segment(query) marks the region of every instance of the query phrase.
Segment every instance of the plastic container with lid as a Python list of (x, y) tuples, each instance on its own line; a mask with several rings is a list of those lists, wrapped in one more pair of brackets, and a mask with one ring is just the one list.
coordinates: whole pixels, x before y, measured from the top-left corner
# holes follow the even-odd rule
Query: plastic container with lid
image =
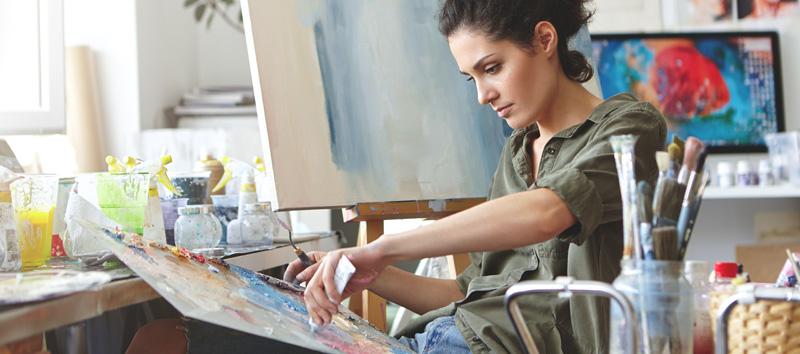
[(714, 271), (712, 281), (713, 284), (730, 284), (735, 279), (738, 274), (739, 268), (738, 264), (734, 262), (716, 262), (714, 265)]
[(179, 216), (175, 223), (175, 240), (176, 246), (185, 248), (189, 250), (211, 248), (216, 247), (220, 242), (222, 235), (221, 225), (219, 221), (212, 213), (212, 209), (210, 205), (191, 205), (177, 209)]
[(759, 161), (758, 170), (758, 178), (759, 186), (770, 186), (775, 184), (775, 179), (773, 175), (772, 168), (769, 160), (764, 159)]
[(733, 170), (732, 163), (725, 161), (717, 163), (717, 185), (722, 188), (734, 187), (735, 183), (735, 176)]
[(279, 232), (277, 218), (272, 210), (269, 202), (259, 203), (246, 204), (241, 219), (242, 243), (246, 245), (268, 245), (272, 244), (274, 236)]

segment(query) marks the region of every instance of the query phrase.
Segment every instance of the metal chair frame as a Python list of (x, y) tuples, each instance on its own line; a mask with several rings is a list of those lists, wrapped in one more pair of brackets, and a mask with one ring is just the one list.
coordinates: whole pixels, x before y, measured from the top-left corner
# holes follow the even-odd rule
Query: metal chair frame
[(615, 301), (621, 308), (625, 317), (626, 324), (635, 324), (629, 327), (631, 331), (627, 345), (628, 352), (635, 353), (638, 346), (638, 335), (635, 329), (637, 321), (635, 312), (632, 304), (624, 295), (609, 284), (595, 281), (577, 281), (570, 277), (559, 277), (554, 281), (524, 281), (510, 287), (506, 292), (504, 300), (506, 310), (510, 318), (526, 352), (530, 354), (538, 354), (539, 352), (534, 342), (529, 329), (525, 323), (523, 315), (518, 303), (521, 296), (540, 293), (558, 293), (558, 297), (570, 297), (574, 294), (601, 296), (607, 297)]

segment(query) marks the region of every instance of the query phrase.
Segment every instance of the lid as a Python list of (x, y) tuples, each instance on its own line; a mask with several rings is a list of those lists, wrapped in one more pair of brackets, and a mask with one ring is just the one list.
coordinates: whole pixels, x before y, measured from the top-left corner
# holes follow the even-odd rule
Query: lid
[(727, 174), (732, 172), (732, 164), (729, 162), (722, 161), (724, 162), (721, 162), (717, 163), (717, 170), (718, 174)]
[(771, 166), (770, 161), (766, 159), (763, 159), (759, 161), (758, 169), (759, 173), (763, 174), (768, 173), (771, 171)]
[(705, 261), (688, 260), (684, 262), (684, 270), (686, 274), (699, 273), (708, 275), (709, 269), (709, 263)]
[(745, 160), (739, 160), (737, 163), (737, 173), (747, 173), (750, 171), (750, 167), (749, 163)]
[(212, 206), (203, 204), (205, 205), (190, 205), (183, 207), (178, 207), (178, 215), (187, 215), (206, 214), (211, 213)]
[(244, 205), (244, 210), (245, 212), (249, 212), (268, 213), (272, 211), (270, 202), (263, 202), (261, 203), (249, 203)]
[(737, 276), (739, 267), (737, 263), (731, 262), (716, 262), (714, 265), (714, 271), (717, 278), (734, 278)]

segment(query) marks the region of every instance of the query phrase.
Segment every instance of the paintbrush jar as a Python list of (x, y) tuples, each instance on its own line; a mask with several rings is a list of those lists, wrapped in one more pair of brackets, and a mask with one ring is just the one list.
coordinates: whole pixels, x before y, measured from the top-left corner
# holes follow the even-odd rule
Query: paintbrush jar
[(176, 246), (191, 250), (211, 248), (216, 247), (220, 242), (222, 235), (221, 225), (218, 219), (213, 215), (211, 206), (207, 205), (191, 205), (177, 209), (179, 216), (175, 223), (175, 240)]
[[(683, 263), (676, 261), (663, 261), (645, 260), (639, 261), (623, 260), (621, 273), (612, 285), (627, 297), (633, 305), (637, 319), (635, 327), (626, 324), (622, 311), (615, 303), (611, 305), (610, 348), (612, 353), (654, 353), (691, 354), (693, 350), (693, 317), (694, 311), (692, 286), (685, 277)], [(634, 352), (624, 347), (624, 343), (635, 329), (638, 337), (638, 347)]]

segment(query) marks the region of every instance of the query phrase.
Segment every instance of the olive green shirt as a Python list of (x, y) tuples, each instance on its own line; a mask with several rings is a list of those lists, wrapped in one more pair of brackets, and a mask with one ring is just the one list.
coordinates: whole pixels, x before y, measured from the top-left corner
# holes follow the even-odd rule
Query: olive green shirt
[[(504, 308), (504, 294), (511, 285), (526, 280), (552, 280), (558, 276), (570, 276), (580, 280), (593, 280), (611, 283), (619, 272), (623, 243), (621, 217), (621, 200), (615, 164), (609, 138), (614, 135), (631, 134), (639, 136), (635, 149), (636, 177), (653, 183), (657, 175), (654, 153), (662, 148), (666, 138), (666, 124), (660, 113), (651, 105), (627, 94), (612, 97), (600, 104), (584, 122), (559, 132), (547, 143), (541, 156), (537, 180), (533, 181), (531, 151), (532, 143), (539, 135), (537, 124), (514, 131), (506, 143), (490, 188), (489, 200), (513, 193), (546, 187), (559, 195), (577, 220), (576, 224), (549, 241), (505, 251), (471, 253), (471, 265), (455, 279), (466, 298), (440, 309), (425, 314), (408, 325), (399, 335), (408, 336), (423, 331), (426, 324), (437, 317), (454, 315), (458, 328), (464, 336), (473, 353), (520, 353), (524, 352)], [(608, 353), (609, 308), (607, 299), (583, 296), (559, 299), (555, 294), (541, 294), (524, 297), (520, 304), (540, 353)]]

